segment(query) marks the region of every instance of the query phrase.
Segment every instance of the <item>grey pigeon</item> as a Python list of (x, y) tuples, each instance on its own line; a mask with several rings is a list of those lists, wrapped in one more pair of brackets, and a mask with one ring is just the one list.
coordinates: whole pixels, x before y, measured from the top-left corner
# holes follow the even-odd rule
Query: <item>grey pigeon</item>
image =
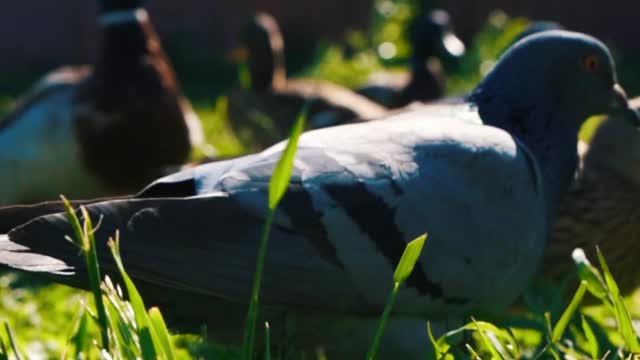
[[(607, 48), (596, 39), (579, 33), (559, 31), (530, 36), (508, 51), (464, 103), (428, 106), (380, 121), (315, 130), (302, 135), (289, 188), (276, 216), (265, 265), (261, 300), (266, 310), (262, 313), (275, 329), (285, 329), (284, 322), (294, 321), (301, 347), (325, 346), (330, 359), (363, 356), (392, 285), (392, 275), (407, 242), (428, 231), (430, 236), (419, 262), (397, 300), (393, 319), (382, 343), (381, 358), (423, 358), (430, 348), (425, 332), (425, 319), (452, 325), (474, 310), (501, 311), (520, 294), (538, 267), (559, 197), (566, 191), (576, 166), (577, 129), (589, 115), (617, 111), (637, 123), (616, 80), (613, 61)], [(92, 218), (103, 217), (96, 235), (101, 264), (109, 274), (114, 269), (104, 242), (117, 229), (121, 230), (123, 258), (131, 276), (141, 286), (149, 304), (161, 304), (168, 318), (182, 321), (212, 316), (212, 332), (238, 342), (255, 266), (257, 246), (266, 211), (268, 180), (283, 148), (282, 142), (258, 154), (200, 166), (157, 180), (132, 199), (105, 201), (87, 205)], [(63, 239), (72, 231), (56, 203), (0, 210), (1, 230), (11, 229), (35, 216), (45, 214), (0, 236), (0, 263), (13, 268), (51, 276), (58, 281), (77, 286), (86, 286), (82, 261), (75, 247)]]

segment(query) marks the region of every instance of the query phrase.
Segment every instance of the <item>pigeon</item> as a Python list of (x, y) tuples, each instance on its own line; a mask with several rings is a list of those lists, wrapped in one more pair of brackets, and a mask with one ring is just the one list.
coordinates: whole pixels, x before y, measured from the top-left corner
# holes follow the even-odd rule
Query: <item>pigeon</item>
[(409, 29), (409, 37), (413, 52), (411, 58), (411, 74), (399, 72), (391, 73), (373, 73), (368, 84), (357, 90), (358, 93), (386, 107), (394, 109), (403, 107), (415, 101), (431, 101), (443, 97), (446, 89), (446, 75), (440, 60), (453, 63), (465, 54), (465, 44), (455, 35), (448, 12), (439, 9), (420, 15), (414, 20)]
[[(622, 293), (629, 294), (640, 285), (640, 270), (634, 261), (640, 256), (640, 246), (635, 242), (640, 240), (640, 206), (640, 132), (626, 123), (609, 117), (598, 127), (590, 142), (579, 142), (580, 164), (576, 178), (569, 191), (560, 204), (558, 218), (554, 225), (551, 239), (545, 251), (544, 264), (542, 273), (545, 277), (559, 281), (571, 279), (577, 282), (574, 262), (571, 257), (575, 248), (582, 248), (591, 260), (597, 259), (596, 246), (599, 246)], [(636, 111), (640, 110), (640, 97), (629, 102)]]
[(250, 144), (254, 150), (261, 150), (286, 138), (289, 130), (296, 120), (298, 114), (306, 103), (310, 103), (308, 122), (308, 128), (312, 129), (338, 125), (346, 123), (363, 121), (383, 116), (388, 111), (384, 107), (349, 89), (327, 81), (312, 79), (288, 79), (286, 75), (284, 52), (284, 42), (275, 18), (267, 13), (257, 13), (247, 27), (241, 36), (242, 47), (235, 54), (244, 54), (247, 58), (251, 85), (251, 89), (237, 88), (228, 93), (228, 114), (229, 122), (235, 134), (245, 143)]
[(203, 138), (199, 120), (188, 102), (181, 94), (172, 68), (161, 46), (158, 37), (140, 0), (101, 0), (98, 21), (104, 33), (99, 54), (94, 66), (63, 67), (48, 74), (20, 99), (16, 108), (0, 122), (0, 205), (31, 203), (57, 199), (63, 193), (76, 198), (91, 198), (120, 194), (131, 194), (162, 175), (165, 167), (186, 162), (194, 145), (202, 144)]
[[(261, 295), (262, 315), (276, 329), (285, 329), (284, 322), (295, 322), (296, 344), (307, 350), (323, 346), (329, 358), (350, 358), (364, 355), (392, 287), (392, 276), (407, 242), (426, 232), (430, 236), (414, 270), (398, 296), (389, 327), (381, 343), (380, 358), (423, 359), (431, 349), (425, 330), (426, 319), (438, 323), (436, 333), (445, 331), (474, 311), (499, 312), (514, 301), (538, 269), (560, 197), (566, 192), (577, 163), (577, 133), (584, 119), (593, 114), (621, 113), (624, 120), (637, 125), (639, 119), (629, 110), (625, 93), (617, 83), (613, 60), (607, 48), (593, 36), (556, 30), (523, 39), (506, 52), (465, 101), (457, 104), (432, 104), (379, 121), (325, 128), (304, 133), (300, 138), (288, 189), (276, 213), (265, 262)], [(95, 235), (103, 271), (114, 276), (114, 265), (104, 243), (119, 229), (122, 255), (130, 276), (136, 281), (149, 305), (160, 305), (169, 321), (200, 321), (212, 315), (211, 333), (231, 343), (240, 341), (245, 308), (250, 295), (260, 233), (265, 220), (270, 175), (286, 144), (281, 142), (257, 154), (194, 167), (155, 181), (134, 197), (86, 203), (89, 216), (100, 223)], [(72, 232), (58, 203), (0, 209), (0, 260), (0, 264), (14, 269), (41, 274), (72, 286), (87, 287), (85, 269), (74, 245), (63, 239)]]

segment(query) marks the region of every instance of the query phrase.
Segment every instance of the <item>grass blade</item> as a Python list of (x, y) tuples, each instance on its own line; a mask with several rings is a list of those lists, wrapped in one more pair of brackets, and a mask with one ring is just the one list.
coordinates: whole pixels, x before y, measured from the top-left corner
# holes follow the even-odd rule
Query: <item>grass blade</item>
[(13, 335), (9, 325), (6, 321), (4, 324), (6, 333), (9, 341), (9, 343), (14, 353), (16, 360), (21, 360), (21, 356), (16, 343)]
[(303, 108), (293, 128), (286, 147), (274, 169), (269, 183), (268, 206), (268, 210), (260, 241), (256, 263), (256, 268), (251, 296), (245, 324), (243, 343), (243, 359), (250, 359), (253, 355), (253, 350), (255, 334), (255, 329), (258, 313), (259, 295), (261, 284), (261, 280), (270, 232), (276, 207), (284, 195), (289, 184), (290, 179), (293, 167), (293, 163), (299, 138), (304, 128), (309, 105), (308, 102)]
[(394, 283), (392, 291), (386, 304), (373, 340), (366, 357), (368, 359), (374, 359), (378, 349), (380, 341), (387, 323), (401, 285), (403, 283), (413, 270), (423, 248), (427, 235), (425, 234), (408, 243), (402, 255), (399, 263), (394, 272)]
[(599, 359), (598, 355), (600, 351), (599, 348), (599, 344), (597, 339), (591, 327), (586, 320), (584, 316), (581, 317), (582, 328), (588, 343), (589, 348), (589, 352), (593, 360), (594, 359)]
[(471, 319), (476, 328), (477, 333), (479, 333), (481, 338), (484, 345), (489, 351), (492, 359), (506, 359), (505, 355), (495, 347), (492, 341), (488, 337), (483, 328), (478, 324), (474, 318)]
[(600, 247), (596, 247), (597, 256), (604, 274), (604, 279), (611, 296), (615, 300), (620, 295), (619, 288), (611, 273), (603, 255), (599, 248)]
[(138, 327), (138, 335), (140, 339), (140, 346), (143, 359), (155, 359), (161, 356), (167, 356), (164, 352), (161, 344), (151, 326), (149, 318), (143, 301), (133, 282), (126, 272), (123, 265), (120, 255), (119, 244), (119, 234), (117, 231), (115, 237), (108, 240), (108, 244), (117, 267), (124, 282), (134, 314), (136, 323)]
[(587, 289), (587, 281), (582, 281), (573, 298), (570, 303), (566, 309), (563, 313), (560, 319), (553, 329), (551, 334), (551, 342), (556, 343), (560, 341), (570, 321), (581, 302)]
[(109, 336), (108, 332), (109, 326), (103, 301), (100, 286), (101, 280), (94, 234), (94, 229), (89, 215), (85, 207), (79, 207), (83, 217), (82, 229), (80, 223), (79, 219), (71, 205), (66, 198), (62, 197), (66, 210), (67, 216), (76, 236), (76, 243), (80, 245), (83, 253), (88, 274), (91, 291), (93, 295), (100, 327), (102, 344), (102, 349), (109, 349)]
[(153, 307), (149, 310), (148, 314), (151, 324), (164, 350), (167, 360), (173, 360), (175, 357), (175, 352), (173, 348), (173, 344), (171, 341), (170, 335), (164, 320), (160, 311), (157, 307)]
[(87, 312), (83, 309), (77, 321), (74, 333), (69, 340), (69, 343), (73, 344), (74, 348), (75, 359), (81, 358), (81, 354), (85, 352), (88, 347), (89, 341), (88, 330), (89, 332), (89, 322), (90, 318)]
[(640, 344), (636, 333), (633, 327), (631, 318), (627, 310), (626, 306), (622, 297), (619, 295), (614, 299), (614, 303), (616, 314), (616, 318), (618, 325), (619, 332), (623, 339), (626, 345), (628, 350), (636, 354), (640, 352)]
[(400, 283), (395, 281), (394, 286), (380, 319), (379, 324), (377, 329), (372, 343), (369, 349), (367, 354), (366, 359), (371, 360), (375, 358), (377, 351), (379, 347), (380, 341), (385, 329), (388, 322), (389, 317), (399, 291)]
[(394, 273), (394, 282), (399, 283), (403, 283), (409, 276), (413, 270), (417, 261), (418, 260), (424, 246), (428, 234), (424, 234), (419, 237), (415, 239), (408, 243), (403, 253), (399, 263)]
[(298, 141), (301, 134), (304, 129), (309, 107), (308, 103), (304, 105), (304, 106), (298, 117), (289, 137), (286, 147), (274, 169), (269, 184), (269, 209), (274, 210), (284, 195), (289, 183), (293, 167), (294, 158), (297, 148)]
[(436, 341), (433, 335), (431, 327), (431, 321), (427, 322), (427, 329), (428, 337), (433, 346), (435, 354), (435, 358), (438, 359), (445, 355), (448, 350), (448, 347), (446, 343), (443, 347), (440, 341)]
[(587, 288), (592, 295), (603, 301), (608, 301), (608, 294), (606, 284), (599, 271), (590, 263), (582, 249), (578, 248), (573, 251), (572, 256), (576, 266), (576, 269), (580, 279), (587, 282)]
[(1, 336), (0, 338), (0, 360), (9, 360), (8, 353), (6, 346)]

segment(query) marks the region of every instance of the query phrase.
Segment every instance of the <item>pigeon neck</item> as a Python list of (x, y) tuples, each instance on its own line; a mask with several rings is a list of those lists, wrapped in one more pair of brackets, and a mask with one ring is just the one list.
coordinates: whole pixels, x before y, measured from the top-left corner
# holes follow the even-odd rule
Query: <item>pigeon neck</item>
[(494, 101), (488, 102), (478, 101), (479, 113), (485, 124), (501, 128), (508, 132), (526, 146), (533, 154), (538, 164), (542, 174), (549, 216), (554, 217), (560, 198), (567, 190), (573, 178), (577, 163), (577, 136), (579, 129), (579, 116), (564, 111), (554, 110), (537, 106), (508, 106)]

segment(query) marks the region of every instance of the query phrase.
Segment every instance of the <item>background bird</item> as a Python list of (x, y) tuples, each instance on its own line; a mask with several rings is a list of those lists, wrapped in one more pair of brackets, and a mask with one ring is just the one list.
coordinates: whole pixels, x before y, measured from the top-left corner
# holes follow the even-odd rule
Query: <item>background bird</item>
[(446, 74), (441, 61), (455, 62), (465, 53), (465, 45), (455, 34), (449, 15), (446, 11), (439, 9), (417, 16), (408, 30), (410, 43), (412, 49), (410, 73), (376, 73), (372, 74), (369, 82), (364, 88), (358, 89), (358, 93), (388, 108), (399, 108), (415, 101), (429, 101), (444, 97), (446, 89)]
[[(472, 310), (500, 311), (517, 297), (537, 268), (559, 197), (565, 192), (575, 168), (577, 133), (583, 120), (590, 114), (612, 111), (626, 111), (625, 120), (639, 121), (628, 110), (623, 92), (617, 84), (609, 51), (594, 38), (572, 32), (550, 32), (524, 40), (505, 54), (466, 102), (455, 105), (432, 105), (385, 120), (310, 131), (301, 137), (289, 189), (277, 213), (266, 260), (261, 300), (267, 308), (263, 315), (276, 327), (287, 317), (296, 320), (303, 345), (327, 344), (328, 356), (352, 356), (365, 353), (370, 337), (359, 343), (357, 334), (369, 335), (390, 291), (392, 274), (407, 241), (427, 231), (431, 236), (414, 272), (399, 297), (389, 331), (384, 337), (381, 358), (423, 358), (429, 349), (424, 332), (424, 320), (456, 321)], [(203, 307), (223, 312), (214, 331), (224, 332), (228, 338), (241, 333), (221, 324), (242, 323), (243, 307), (248, 298), (255, 261), (255, 251), (266, 212), (268, 181), (285, 144), (280, 144), (261, 153), (227, 161), (203, 165), (157, 180), (134, 198), (91, 203), (87, 208), (93, 218), (102, 217), (96, 235), (102, 268), (108, 273), (115, 271), (105, 247), (106, 238), (117, 229), (121, 230), (123, 256), (130, 274), (143, 289), (148, 303), (163, 305), (166, 316), (186, 321), (194, 310), (202, 321)], [(75, 247), (62, 239), (72, 231), (56, 203), (32, 207), (6, 208), (0, 212), (3, 231), (37, 215), (45, 214), (0, 237), (0, 263), (18, 269), (43, 273), (70, 285), (85, 286), (84, 267)], [(346, 314), (347, 324), (335, 321)], [(584, 65), (597, 59), (598, 67)]]
[[(640, 255), (640, 168), (640, 132), (628, 124), (609, 118), (600, 125), (589, 143), (581, 142), (580, 147), (581, 164), (574, 183), (561, 203), (558, 220), (554, 227), (553, 236), (545, 252), (543, 274), (555, 280), (576, 279), (574, 264), (571, 258), (572, 251), (578, 247), (582, 248), (590, 259), (596, 259), (596, 246), (600, 247), (623, 294), (630, 294), (640, 283), (640, 271), (635, 261)], [(640, 97), (630, 102), (636, 111), (640, 108)]]
[(140, 0), (101, 0), (98, 21), (104, 33), (99, 54), (94, 66), (65, 67), (48, 74), (26, 95), (20, 99), (17, 106), (0, 124), (0, 204), (14, 204), (56, 199), (63, 193), (75, 198), (87, 198), (135, 192), (152, 180), (162, 175), (164, 167), (183, 163), (188, 159), (193, 146), (203, 141), (199, 120), (188, 102), (180, 93), (175, 75), (146, 12)]
[(241, 36), (242, 50), (245, 54), (251, 81), (250, 89), (237, 89), (228, 95), (228, 116), (235, 133), (246, 143), (253, 144), (255, 150), (262, 149), (286, 138), (300, 111), (306, 103), (310, 102), (308, 128), (319, 128), (376, 118), (384, 115), (387, 110), (383, 107), (354, 92), (347, 88), (326, 81), (307, 79), (287, 79), (285, 64), (284, 42), (275, 18), (265, 13), (258, 13), (250, 22)]

